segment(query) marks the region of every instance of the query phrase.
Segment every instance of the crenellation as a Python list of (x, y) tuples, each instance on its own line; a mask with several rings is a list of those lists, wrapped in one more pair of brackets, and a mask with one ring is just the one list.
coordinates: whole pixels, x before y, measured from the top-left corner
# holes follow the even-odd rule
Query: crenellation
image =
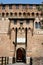
[[(40, 10), (39, 12), (37, 8), (38, 5), (41, 6), (41, 3), (40, 5), (38, 4), (0, 4), (0, 50), (1, 54), (0, 52), (0, 58), (1, 56), (5, 56), (9, 57), (10, 60), (10, 56), (12, 61), (13, 57), (14, 57), (16, 62), (18, 61), (22, 61), (20, 60), (25, 61), (23, 62), (27, 61), (25, 62), (29, 63), (27, 62), (30, 57), (43, 57), (43, 14)], [(22, 60), (21, 55), (22, 53), (23, 57), (24, 60)], [(10, 61), (9, 62), (10, 64)]]

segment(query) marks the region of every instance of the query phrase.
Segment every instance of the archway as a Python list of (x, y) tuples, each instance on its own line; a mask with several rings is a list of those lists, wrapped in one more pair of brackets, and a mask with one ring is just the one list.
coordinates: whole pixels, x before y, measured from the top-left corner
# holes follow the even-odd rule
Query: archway
[(26, 52), (24, 48), (18, 48), (16, 54), (16, 61), (18, 62), (22, 62), (26, 63)]

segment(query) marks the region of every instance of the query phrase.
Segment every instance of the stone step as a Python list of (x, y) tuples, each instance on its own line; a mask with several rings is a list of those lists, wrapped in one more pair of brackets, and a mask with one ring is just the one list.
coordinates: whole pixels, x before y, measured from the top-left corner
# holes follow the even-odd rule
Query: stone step
[(6, 64), (9, 65), (28, 65), (26, 63), (18, 62), (17, 62), (13, 64)]

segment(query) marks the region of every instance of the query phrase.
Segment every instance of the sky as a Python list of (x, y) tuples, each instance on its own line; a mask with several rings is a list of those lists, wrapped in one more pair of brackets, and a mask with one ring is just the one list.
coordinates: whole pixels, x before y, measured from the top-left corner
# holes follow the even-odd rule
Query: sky
[(26, 3), (31, 4), (41, 4), (43, 1), (43, 0), (0, 0), (0, 3), (5, 3), (3, 4), (7, 3), (11, 3), (9, 4), (13, 3), (17, 3), (15, 4), (21, 3), (26, 4), (24, 3), (28, 4)]

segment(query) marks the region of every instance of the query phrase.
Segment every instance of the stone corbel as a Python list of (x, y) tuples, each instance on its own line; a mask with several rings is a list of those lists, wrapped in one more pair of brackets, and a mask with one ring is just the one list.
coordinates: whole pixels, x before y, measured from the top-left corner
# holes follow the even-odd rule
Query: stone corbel
[(20, 27), (16, 30), (19, 31), (19, 29), (22, 35), (22, 30), (24, 30), (24, 27)]
[(33, 37), (33, 29), (29, 27), (28, 29), (27, 27), (27, 32), (30, 30)]

